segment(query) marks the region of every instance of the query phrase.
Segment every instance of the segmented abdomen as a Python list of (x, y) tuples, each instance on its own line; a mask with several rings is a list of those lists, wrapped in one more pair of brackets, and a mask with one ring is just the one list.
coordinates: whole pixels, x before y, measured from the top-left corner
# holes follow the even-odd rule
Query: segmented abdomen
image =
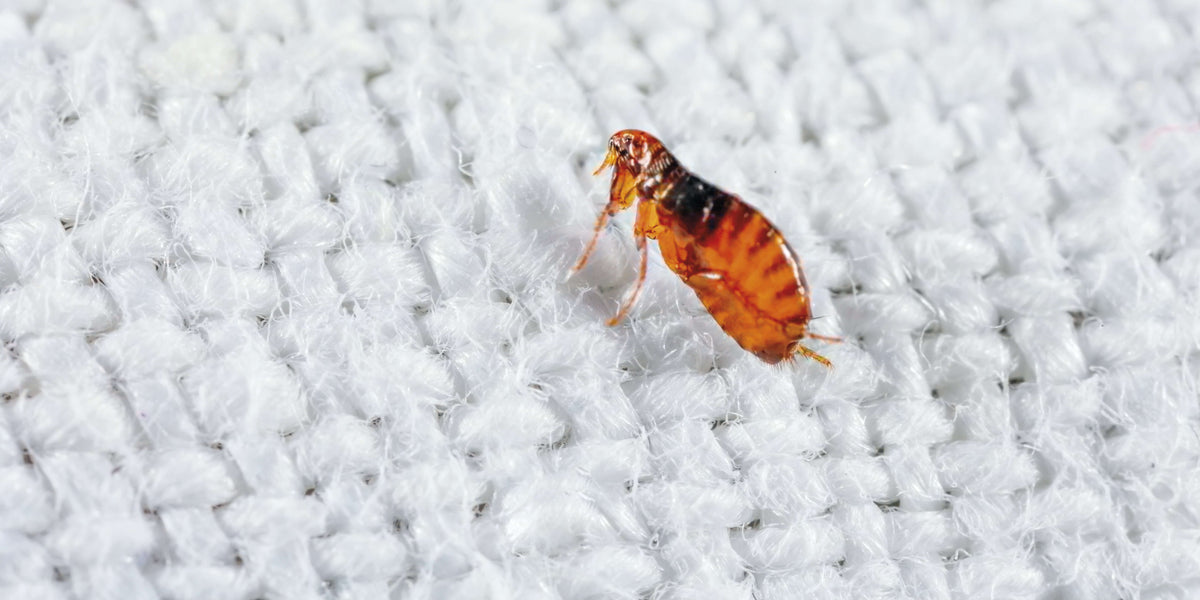
[(741, 200), (687, 173), (678, 179), (660, 203), (659, 218), (671, 231), (680, 256), (666, 261), (696, 292), (702, 302), (725, 331), (743, 347), (768, 362), (777, 362), (790, 356), (796, 342), (804, 336), (810, 316), (808, 291), (798, 258), (775, 227), (759, 212)]

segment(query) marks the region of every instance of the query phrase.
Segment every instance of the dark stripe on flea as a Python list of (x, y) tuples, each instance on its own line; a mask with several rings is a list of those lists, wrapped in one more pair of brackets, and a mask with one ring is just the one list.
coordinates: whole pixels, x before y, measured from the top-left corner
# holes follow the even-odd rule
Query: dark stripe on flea
[[(763, 277), (768, 277), (784, 270), (789, 272), (793, 272), (793, 265), (783, 256), (775, 256), (763, 272)], [(769, 244), (764, 244), (756, 248), (755, 254), (777, 249), (778, 248)]]
[(697, 177), (688, 174), (675, 183), (671, 191), (674, 206), (672, 207), (681, 224), (695, 236), (707, 235), (713, 232), (718, 226), (726, 213), (734, 203), (734, 197)]
[(795, 285), (785, 285), (776, 290), (773, 298), (782, 299), (789, 297), (796, 297), (794, 298), (802, 297), (799, 287)]

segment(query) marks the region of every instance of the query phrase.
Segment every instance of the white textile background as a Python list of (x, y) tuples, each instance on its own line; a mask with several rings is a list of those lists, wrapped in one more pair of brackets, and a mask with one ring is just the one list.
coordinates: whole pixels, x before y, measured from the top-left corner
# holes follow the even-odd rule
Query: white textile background
[[(1200, 2), (1189, 0), (626, 1), (388, 2), (381, 0), (0, 0), (0, 598), (1052, 598), (1200, 598), (1200, 198)], [(607, 179), (591, 177), (611, 132), (631, 126), (655, 132), (694, 172), (746, 198), (776, 223), (806, 261), (819, 333), (846, 337), (843, 345), (813, 344), (836, 365), (765, 366), (724, 336), (687, 288), (654, 255), (645, 295), (625, 324), (604, 327), (634, 278), (636, 256), (624, 214), (582, 274), (566, 279), (605, 198)]]

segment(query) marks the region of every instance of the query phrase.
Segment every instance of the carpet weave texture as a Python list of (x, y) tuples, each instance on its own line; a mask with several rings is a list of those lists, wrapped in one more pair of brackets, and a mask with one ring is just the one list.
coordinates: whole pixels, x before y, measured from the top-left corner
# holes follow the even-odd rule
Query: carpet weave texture
[[(0, 598), (861, 599), (1179, 599), (1200, 597), (1200, 6), (1198, 0), (767, 0), (743, 1), (0, 0)], [(626, 127), (654, 132), (689, 169), (761, 209), (801, 255), (813, 291), (814, 330), (844, 343), (812, 343), (835, 367), (804, 361), (769, 367), (737, 347), (653, 250), (646, 289), (627, 321), (607, 328), (638, 268), (629, 213), (615, 219), (586, 269), (568, 278), (607, 196), (608, 177), (592, 177), (610, 133)]]

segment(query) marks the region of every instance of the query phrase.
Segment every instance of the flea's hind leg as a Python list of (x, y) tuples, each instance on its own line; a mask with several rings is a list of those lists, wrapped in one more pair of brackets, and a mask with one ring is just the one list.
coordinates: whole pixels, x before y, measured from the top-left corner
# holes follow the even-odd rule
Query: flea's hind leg
[(796, 329), (789, 329), (789, 334), (797, 336), (796, 341), (788, 348), (789, 355), (800, 354), (821, 364), (827, 367), (832, 367), (831, 362), (823, 356), (800, 343), (805, 337), (832, 343), (841, 343), (843, 340), (837, 337), (825, 336), (812, 333), (808, 331), (805, 324)]
[[(828, 368), (832, 367), (831, 361), (797, 342), (796, 347), (796, 351), (811, 359), (816, 361)], [(826, 336), (806, 332), (805, 337), (832, 343), (840, 343), (844, 340), (838, 337)]]
[(812, 350), (798, 343), (795, 346), (794, 352), (798, 352), (806, 357), (815, 361), (821, 364), (827, 368), (832, 368), (832, 363), (828, 359)]
[(809, 332), (804, 336), (806, 337), (832, 343), (841, 343), (844, 339), (837, 337), (827, 336), (815, 334)]

